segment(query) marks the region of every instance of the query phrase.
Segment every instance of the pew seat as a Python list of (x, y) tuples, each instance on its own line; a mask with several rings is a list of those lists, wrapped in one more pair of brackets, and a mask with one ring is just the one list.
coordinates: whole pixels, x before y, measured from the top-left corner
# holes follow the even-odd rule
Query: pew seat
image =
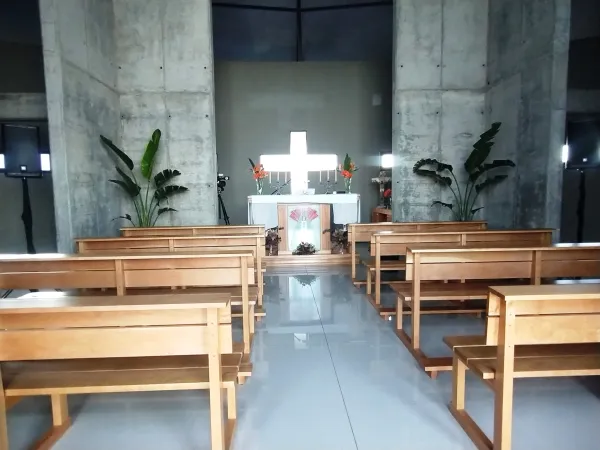
[(456, 347), (473, 346), (485, 345), (485, 336), (469, 335), (459, 335), (457, 336), (446, 336), (443, 338), (443, 342), (452, 349)]

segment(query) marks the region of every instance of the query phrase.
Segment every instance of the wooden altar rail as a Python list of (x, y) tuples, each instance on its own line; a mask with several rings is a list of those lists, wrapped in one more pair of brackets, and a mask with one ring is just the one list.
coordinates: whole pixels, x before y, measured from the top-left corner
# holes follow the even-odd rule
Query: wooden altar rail
[[(429, 358), (421, 349), (421, 326), (422, 302), (429, 301), (463, 302), (469, 300), (486, 300), (490, 285), (510, 283), (540, 285), (543, 281), (552, 282), (557, 278), (576, 277), (587, 277), (600, 278), (600, 244), (559, 244), (551, 247), (530, 247), (516, 248), (476, 246), (461, 248), (434, 249), (428, 248), (409, 248), (406, 261), (407, 265), (406, 278), (412, 283), (392, 286), (397, 293), (397, 320), (396, 333), (415, 358), (430, 376), (435, 377), (439, 371), (451, 370), (452, 364), (451, 358)], [(411, 336), (403, 330), (403, 307), (411, 308)], [(449, 280), (471, 281), (468, 283), (445, 283)]]
[(131, 227), (121, 228), (121, 236), (126, 237), (142, 237), (165, 236), (221, 236), (244, 235), (252, 235), (259, 234), (265, 236), (265, 229), (264, 225), (225, 225), (223, 226), (187, 226), (157, 227), (143, 228)]
[[(600, 374), (600, 286), (591, 284), (572, 285), (504, 287), (491, 287), (489, 295), (485, 345), (472, 347), (456, 347), (454, 353), (452, 374), (453, 384), (450, 411), (477, 447), (482, 450), (510, 450), (512, 445), (512, 435), (514, 380), (520, 378), (591, 376)], [(465, 410), (465, 381), (467, 367), (493, 388), (494, 400), (494, 414), (493, 443)]]
[[(213, 450), (223, 450), (229, 447), (236, 422), (236, 381), (241, 355), (233, 353), (229, 295), (222, 294), (184, 294), (157, 296), (36, 298), (32, 299), (4, 299), (0, 304), (0, 361), (2, 365), (0, 388), (0, 449), (9, 450), (6, 403), (11, 399), (27, 396), (50, 396), (53, 427), (34, 445), (36, 449), (50, 449), (70, 427), (67, 396), (73, 394), (89, 394), (123, 392), (192, 390), (209, 389), (211, 442)], [(223, 420), (223, 389), (227, 394), (227, 420)]]
[(408, 232), (425, 232), (448, 231), (475, 231), (487, 229), (487, 222), (481, 221), (473, 221), (471, 222), (422, 222), (386, 223), (386, 222), (366, 224), (348, 224), (348, 240), (351, 248), (352, 266), (352, 280), (355, 285), (361, 285), (366, 283), (356, 279), (356, 243), (369, 243), (372, 235), (376, 233), (387, 232), (395, 232), (399, 233)]
[(254, 307), (249, 300), (250, 280), (254, 279), (254, 259), (251, 252), (225, 252), (208, 254), (190, 253), (161, 253), (77, 255), (43, 254), (33, 255), (0, 255), (0, 289), (115, 289), (117, 295), (144, 293), (146, 289), (166, 288), (174, 286), (192, 288), (196, 291), (225, 292), (231, 295), (231, 291), (241, 290), (241, 300), (236, 304), (242, 308), (243, 340), (243, 353), (249, 354), (252, 334), (254, 326)]
[[(404, 260), (382, 261), (382, 256), (405, 256), (409, 246), (430, 247), (434, 248), (442, 246), (447, 248), (451, 246), (462, 247), (481, 244), (487, 244), (491, 246), (516, 247), (549, 246), (552, 244), (553, 229), (530, 229), (528, 230), (508, 230), (432, 232), (396, 233), (378, 233), (371, 236), (370, 252), (374, 259), (366, 263), (367, 271), (367, 294), (377, 310), (385, 316), (395, 315), (395, 308), (381, 308), (381, 271), (402, 271), (406, 268)], [(371, 285), (374, 277), (375, 292), (374, 300), (371, 296)]]
[(258, 306), (255, 311), (256, 316), (265, 316), (262, 308), (264, 284), (262, 266), (265, 253), (265, 233), (253, 235), (215, 236), (174, 236), (134, 237), (108, 238), (83, 238), (75, 240), (78, 253), (82, 254), (97, 253), (110, 253), (127, 251), (138, 252), (185, 252), (196, 251), (206, 253), (217, 251), (251, 251), (255, 258), (256, 277), (255, 281), (258, 288)]

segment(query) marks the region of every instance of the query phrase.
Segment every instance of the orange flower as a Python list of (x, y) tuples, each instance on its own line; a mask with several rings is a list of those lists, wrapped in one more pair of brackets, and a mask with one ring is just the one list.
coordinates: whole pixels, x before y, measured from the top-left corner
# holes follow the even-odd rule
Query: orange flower
[(355, 169), (355, 165), (352, 161), (350, 164), (350, 168), (349, 169), (350, 171), (354, 171)]
[(341, 173), (341, 175), (345, 178), (352, 178), (352, 174), (351, 172), (346, 170), (342, 170)]

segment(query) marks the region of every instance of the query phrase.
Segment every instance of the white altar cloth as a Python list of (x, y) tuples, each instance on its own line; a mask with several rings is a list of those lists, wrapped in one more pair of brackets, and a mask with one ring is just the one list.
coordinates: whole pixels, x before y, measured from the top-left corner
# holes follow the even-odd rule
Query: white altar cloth
[(339, 224), (346, 225), (350, 223), (360, 223), (360, 195), (356, 194), (322, 194), (318, 195), (256, 195), (248, 196), (248, 224), (264, 224), (266, 229), (277, 227), (278, 225), (277, 204), (298, 204), (302, 203), (311, 204), (331, 204), (333, 207), (333, 219), (335, 224)]

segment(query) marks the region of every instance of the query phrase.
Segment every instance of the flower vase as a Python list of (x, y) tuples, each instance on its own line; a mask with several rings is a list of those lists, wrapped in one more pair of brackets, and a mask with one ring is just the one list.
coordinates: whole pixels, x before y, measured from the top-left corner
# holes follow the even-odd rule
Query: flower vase
[(258, 195), (262, 195), (263, 185), (263, 180), (261, 179), (257, 179), (256, 182), (257, 193)]
[(345, 192), (349, 194), (350, 192), (351, 194), (351, 188), (352, 178), (345, 178)]

